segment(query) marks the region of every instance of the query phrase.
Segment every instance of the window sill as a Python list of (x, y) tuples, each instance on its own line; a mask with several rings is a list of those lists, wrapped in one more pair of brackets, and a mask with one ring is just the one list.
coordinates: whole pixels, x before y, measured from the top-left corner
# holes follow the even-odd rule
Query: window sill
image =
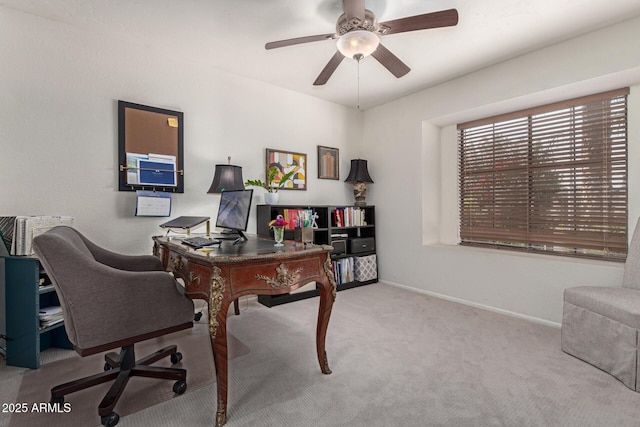
[(620, 260), (609, 260), (590, 258), (585, 258), (552, 254), (541, 254), (543, 253), (513, 251), (506, 249), (486, 248), (482, 247), (443, 243), (429, 243), (422, 246), (432, 248), (450, 250), (463, 253), (479, 254), (486, 256), (510, 257), (522, 260), (525, 259), (530, 260), (556, 262), (577, 265), (592, 265), (597, 264), (603, 266), (620, 267), (624, 267), (624, 261)]

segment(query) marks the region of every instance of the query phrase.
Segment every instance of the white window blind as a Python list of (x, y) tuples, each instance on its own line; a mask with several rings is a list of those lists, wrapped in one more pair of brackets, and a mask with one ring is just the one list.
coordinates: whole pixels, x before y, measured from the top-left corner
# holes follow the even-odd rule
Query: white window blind
[(625, 260), (627, 247), (627, 96), (630, 91), (626, 88), (459, 125), (459, 188), (460, 237), (462, 244), (569, 255)]

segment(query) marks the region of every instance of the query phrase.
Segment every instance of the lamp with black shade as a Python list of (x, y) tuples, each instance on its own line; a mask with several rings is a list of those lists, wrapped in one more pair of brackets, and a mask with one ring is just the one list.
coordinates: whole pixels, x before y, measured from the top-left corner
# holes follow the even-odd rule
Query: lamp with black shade
[(373, 181), (369, 174), (367, 166), (367, 160), (361, 159), (352, 159), (350, 171), (348, 176), (345, 180), (345, 182), (353, 183), (354, 189), (355, 206), (366, 206), (366, 183), (373, 183)]
[(228, 157), (228, 164), (219, 164), (215, 165), (214, 177), (211, 185), (207, 193), (221, 193), (225, 191), (245, 190), (242, 174), (242, 167), (230, 164), (231, 157)]

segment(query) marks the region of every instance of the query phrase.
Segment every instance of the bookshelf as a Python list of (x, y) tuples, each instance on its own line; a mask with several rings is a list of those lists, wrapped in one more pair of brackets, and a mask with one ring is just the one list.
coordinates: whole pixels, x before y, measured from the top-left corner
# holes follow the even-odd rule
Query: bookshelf
[(25, 256), (5, 256), (5, 294), (6, 316), (6, 334), (9, 339), (6, 344), (6, 365), (11, 366), (17, 366), (35, 369), (40, 368), (40, 352), (50, 347), (65, 348), (69, 349), (73, 348), (67, 337), (64, 326), (64, 322), (59, 322), (47, 327), (41, 327), (39, 316), (40, 309), (60, 304), (54, 288), (37, 258)]
[[(257, 205), (257, 234), (262, 237), (273, 238), (273, 232), (267, 224), (278, 215), (283, 215), (284, 219), (295, 217), (297, 211), (309, 210), (317, 215), (316, 223), (318, 227), (313, 229), (313, 243), (318, 244), (334, 245), (334, 252), (331, 256), (337, 288), (340, 291), (378, 282), (377, 258), (375, 247), (375, 206), (358, 207), (352, 206), (313, 205), (309, 206), (297, 205)], [(313, 297), (318, 295), (317, 290), (304, 287), (300, 291), (281, 295), (258, 295), (258, 301), (268, 307)], [(294, 228), (286, 228), (285, 233), (285, 240), (294, 240)]]

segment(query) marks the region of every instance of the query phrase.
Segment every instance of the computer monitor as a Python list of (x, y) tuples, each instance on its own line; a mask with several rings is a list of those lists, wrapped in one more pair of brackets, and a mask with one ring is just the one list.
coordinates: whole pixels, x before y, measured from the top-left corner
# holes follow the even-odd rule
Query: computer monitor
[(240, 236), (234, 241), (234, 245), (245, 242), (247, 238), (244, 232), (247, 228), (251, 205), (253, 190), (250, 189), (246, 190), (222, 191), (221, 197), (215, 226), (236, 232)]

